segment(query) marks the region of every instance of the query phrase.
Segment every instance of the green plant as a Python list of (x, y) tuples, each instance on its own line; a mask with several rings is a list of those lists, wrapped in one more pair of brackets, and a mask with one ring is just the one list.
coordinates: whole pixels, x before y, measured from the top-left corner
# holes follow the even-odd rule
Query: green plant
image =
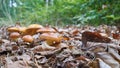
[(22, 24), (27, 25), (33, 23), (39, 23), (43, 25), (47, 24), (56, 25), (56, 26), (58, 25), (75, 24), (88, 24), (92, 25), (107, 24), (111, 25), (112, 24), (119, 23), (120, 21), (120, 7), (120, 1), (118, 0), (85, 0), (0, 0), (0, 20), (8, 20), (13, 23), (14, 23), (18, 21)]

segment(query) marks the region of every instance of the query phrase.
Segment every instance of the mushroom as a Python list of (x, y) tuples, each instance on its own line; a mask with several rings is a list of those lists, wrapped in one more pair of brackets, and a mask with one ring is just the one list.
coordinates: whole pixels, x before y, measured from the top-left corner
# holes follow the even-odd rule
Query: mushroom
[(19, 31), (23, 36), (25, 33), (27, 28), (25, 27), (19, 27)]
[(10, 32), (19, 32), (19, 28), (17, 27), (9, 27), (7, 30)]
[(22, 37), (22, 39), (25, 43), (26, 42), (32, 43), (34, 39), (33, 38), (31, 35), (26, 35)]
[(25, 32), (25, 35), (34, 35), (38, 29), (42, 28), (44, 27), (38, 24), (33, 24), (29, 26), (28, 27)]
[(56, 44), (59, 44), (61, 40), (60, 36), (58, 34), (54, 33), (44, 33), (40, 35), (40, 40), (45, 40), (48, 45), (52, 46), (56, 46)]
[(18, 32), (17, 32), (10, 33), (10, 37), (9, 35), (10, 39), (15, 40), (20, 37), (20, 34)]
[(32, 24), (27, 27), (29, 28), (43, 28), (43, 26), (38, 24)]
[(42, 28), (37, 30), (37, 33), (55, 33), (56, 31), (56, 30), (52, 28), (46, 27), (47, 28)]

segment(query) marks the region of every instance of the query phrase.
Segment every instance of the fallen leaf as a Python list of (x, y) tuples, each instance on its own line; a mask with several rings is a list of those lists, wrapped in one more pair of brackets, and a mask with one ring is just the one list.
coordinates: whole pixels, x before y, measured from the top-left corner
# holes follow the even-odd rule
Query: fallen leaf
[(99, 52), (101, 53), (97, 53), (97, 57), (101, 59), (107, 64), (113, 68), (120, 68), (119, 62), (116, 61), (109, 53), (105, 52)]
[(95, 32), (86, 31), (82, 33), (82, 42), (84, 46), (87, 46), (87, 41), (96, 42), (109, 43), (111, 42), (111, 39), (107, 38), (109, 37), (101, 36), (100, 33), (96, 32)]

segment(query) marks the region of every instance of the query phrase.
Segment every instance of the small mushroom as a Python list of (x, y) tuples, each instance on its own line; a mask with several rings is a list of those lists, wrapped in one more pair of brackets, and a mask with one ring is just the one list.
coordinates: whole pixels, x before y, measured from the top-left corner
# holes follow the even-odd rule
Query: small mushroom
[(19, 31), (23, 36), (25, 33), (27, 28), (25, 27), (19, 27)]
[(10, 33), (10, 37), (9, 35), (10, 39), (15, 40), (20, 37), (20, 34), (18, 32), (17, 32)]
[(26, 42), (32, 43), (34, 39), (33, 38), (31, 35), (26, 35), (22, 37), (22, 39), (25, 43)]
[(37, 30), (37, 33), (55, 33), (57, 31), (55, 29), (48, 27), (44, 28), (42, 28)]
[(52, 46), (56, 46), (56, 44), (59, 44), (61, 40), (60, 36), (58, 34), (54, 33), (44, 33), (40, 35), (40, 40), (45, 40), (46, 41), (48, 45)]
[(19, 28), (17, 27), (9, 27), (7, 30), (10, 32), (19, 32)]
[(25, 35), (34, 35), (38, 29), (42, 28), (44, 27), (38, 24), (33, 24), (29, 26), (28, 27), (25, 32)]
[(27, 27), (29, 28), (38, 28), (36, 29), (40, 28), (43, 28), (43, 26), (38, 24), (32, 24)]

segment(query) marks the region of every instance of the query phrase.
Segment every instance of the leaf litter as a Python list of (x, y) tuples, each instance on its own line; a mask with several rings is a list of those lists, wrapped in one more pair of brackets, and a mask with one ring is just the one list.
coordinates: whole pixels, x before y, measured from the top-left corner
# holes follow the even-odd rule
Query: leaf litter
[[(32, 25), (22, 28), (24, 26), (19, 25), (11, 26), (1, 26), (0, 29), (0, 68), (120, 68), (120, 30), (117, 26), (113, 26), (101, 25), (97, 27), (89, 26), (89, 25), (78, 27), (79, 26), (74, 26), (58, 27), (44, 26), (37, 24), (30, 24)], [(13, 39), (10, 37), (13, 32), (18, 32), (17, 33), (20, 36), (18, 36), (14, 33), (12, 37), (15, 39)], [(23, 39), (24, 35), (25, 36), (28, 35), (30, 36), (30, 39), (28, 38)], [(31, 30), (28, 31), (28, 29), (32, 29), (32, 33), (29, 33)], [(39, 31), (43, 28), (42, 32)], [(49, 30), (52, 29), (52, 31)]]

